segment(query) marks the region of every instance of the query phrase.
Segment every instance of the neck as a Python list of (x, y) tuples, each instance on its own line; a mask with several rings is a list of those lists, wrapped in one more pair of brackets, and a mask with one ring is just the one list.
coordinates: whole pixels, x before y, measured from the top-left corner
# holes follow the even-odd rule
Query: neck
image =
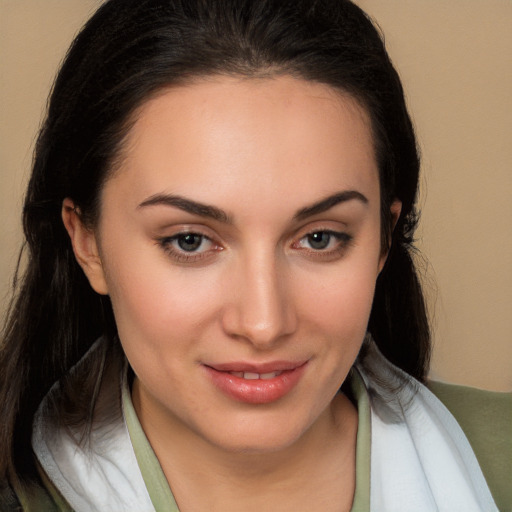
[(176, 419), (148, 417), (140, 403), (140, 389), (136, 382), (133, 389), (133, 401), (143, 428), (155, 452), (181, 511), (198, 510), (221, 510), (227, 512), (233, 510), (299, 511), (304, 510), (350, 510), (355, 487), (355, 451), (357, 428), (357, 413), (351, 402), (340, 392), (327, 408), (304, 435), (287, 446), (276, 450), (263, 452), (227, 451), (207, 441)]

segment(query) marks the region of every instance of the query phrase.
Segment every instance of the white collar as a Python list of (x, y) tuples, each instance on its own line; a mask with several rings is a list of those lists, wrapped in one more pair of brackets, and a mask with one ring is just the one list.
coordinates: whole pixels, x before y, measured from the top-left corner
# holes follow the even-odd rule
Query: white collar
[(364, 360), (364, 369), (357, 364), (371, 399), (371, 510), (378, 512), (489, 512), (498, 511), (473, 451), (459, 424), (438, 398), (423, 385), (390, 363), (378, 350), (372, 341), (367, 348), (368, 352)]
[[(394, 366), (382, 356), (373, 343), (369, 343), (364, 362), (356, 365), (370, 396), (371, 406), (371, 510), (375, 512), (493, 512), (497, 509), (474, 454), (460, 426), (440, 401), (424, 386)], [(139, 469), (122, 410), (120, 380), (126, 379), (126, 369), (120, 361), (109, 361), (96, 409), (109, 412), (108, 419), (96, 421), (86, 443), (79, 444), (84, 429), (62, 428), (57, 421), (61, 387), (57, 383), (50, 391), (39, 408), (34, 421), (32, 444), (38, 460), (58, 490), (77, 512), (121, 512), (126, 511), (151, 512), (155, 511)], [(99, 340), (70, 374), (76, 374), (76, 368), (87, 368), (87, 362), (95, 351), (104, 350), (105, 343)]]
[[(127, 371), (119, 357), (107, 362), (98, 401), (95, 408), (95, 421), (85, 442), (80, 443), (86, 427), (64, 428), (58, 422), (60, 402), (62, 393), (59, 384), (54, 385), (40, 406), (35, 418), (32, 439), (33, 448), (41, 465), (57, 489), (76, 512), (134, 512), (155, 512), (138, 465), (122, 410), (120, 381), (126, 378)], [(71, 378), (75, 377), (74, 385), (79, 386), (77, 379), (79, 373), (93, 357), (105, 351), (105, 344), (100, 338), (71, 372)]]

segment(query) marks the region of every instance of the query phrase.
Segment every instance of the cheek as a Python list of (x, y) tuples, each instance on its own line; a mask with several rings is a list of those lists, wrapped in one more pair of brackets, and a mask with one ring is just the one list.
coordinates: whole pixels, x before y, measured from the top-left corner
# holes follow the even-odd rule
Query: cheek
[(310, 312), (307, 315), (312, 321), (322, 325), (324, 330), (330, 331), (334, 336), (342, 334), (344, 339), (350, 339), (353, 335), (357, 339), (365, 334), (371, 309), (377, 276), (377, 264), (362, 261), (359, 265), (344, 264), (324, 278), (320, 279), (316, 276), (309, 279), (295, 292), (301, 304), (301, 310)]
[(158, 352), (172, 340), (173, 346), (179, 345), (180, 340), (189, 330), (197, 329), (204, 320), (212, 315), (211, 308), (215, 303), (212, 277), (206, 273), (191, 275), (184, 270), (172, 266), (163, 254), (155, 256), (154, 247), (146, 251), (132, 252), (127, 256), (112, 253), (108, 255), (110, 261), (115, 261), (116, 265), (108, 265), (107, 282), (120, 338), (126, 348), (137, 343), (137, 350)]

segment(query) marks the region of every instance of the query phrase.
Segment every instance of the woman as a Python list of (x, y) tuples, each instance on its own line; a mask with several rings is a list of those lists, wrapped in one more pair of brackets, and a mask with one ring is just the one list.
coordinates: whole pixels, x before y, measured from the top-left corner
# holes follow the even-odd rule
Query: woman
[(39, 137), (24, 212), (24, 226), (30, 253), (28, 267), (7, 321), (1, 358), (3, 418), (1, 433), (4, 508), (31, 510), (280, 510), (495, 510), (503, 484), (492, 482), (494, 499), (472, 448), (455, 419), (425, 386), (430, 346), (424, 302), (411, 257), (419, 161), (400, 82), (375, 29), (360, 9), (347, 1), (111, 0), (102, 6), (77, 37), (56, 80), (44, 126)]

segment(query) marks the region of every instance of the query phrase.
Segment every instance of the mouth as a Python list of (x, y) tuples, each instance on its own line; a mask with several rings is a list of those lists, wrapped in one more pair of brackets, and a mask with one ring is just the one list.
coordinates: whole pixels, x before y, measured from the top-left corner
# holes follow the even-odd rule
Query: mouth
[(259, 380), (257, 379), (265, 380), (269, 380), (278, 376), (282, 374), (282, 371), (278, 371), (266, 373), (262, 373), (260, 374), (252, 372), (241, 372), (243, 371), (238, 372), (234, 371), (235, 372), (228, 372), (233, 376), (247, 380)]
[(290, 393), (300, 380), (306, 369), (307, 361), (301, 362), (276, 362), (258, 365), (243, 363), (236, 363), (208, 365), (204, 365), (205, 370), (216, 388), (229, 398), (239, 402), (251, 404), (266, 404), (280, 400)]

